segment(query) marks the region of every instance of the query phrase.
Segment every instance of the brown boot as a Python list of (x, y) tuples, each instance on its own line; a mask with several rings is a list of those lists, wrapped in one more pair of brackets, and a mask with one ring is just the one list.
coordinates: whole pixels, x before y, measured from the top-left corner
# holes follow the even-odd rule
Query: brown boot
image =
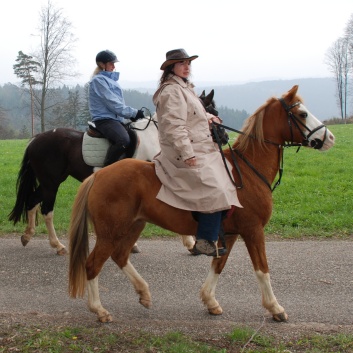
[(192, 254), (194, 255), (198, 255), (203, 254), (208, 256), (212, 256), (216, 257), (225, 255), (227, 252), (227, 250), (223, 248), (217, 248), (217, 242), (214, 242), (203, 239), (198, 239), (195, 244), (192, 250)]

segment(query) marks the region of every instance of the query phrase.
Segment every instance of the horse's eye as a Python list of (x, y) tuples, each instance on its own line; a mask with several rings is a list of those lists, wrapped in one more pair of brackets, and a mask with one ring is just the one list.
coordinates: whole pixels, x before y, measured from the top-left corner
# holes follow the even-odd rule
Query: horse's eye
[(306, 119), (308, 115), (306, 112), (302, 112), (304, 113), (300, 113), (300, 117), (304, 119)]

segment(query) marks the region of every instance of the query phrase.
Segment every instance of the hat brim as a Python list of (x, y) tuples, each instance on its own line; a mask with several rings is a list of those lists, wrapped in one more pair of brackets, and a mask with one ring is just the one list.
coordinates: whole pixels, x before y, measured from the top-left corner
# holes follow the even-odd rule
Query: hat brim
[(160, 69), (163, 70), (170, 65), (177, 62), (185, 61), (189, 60), (190, 61), (194, 60), (199, 57), (197, 56), (199, 55), (194, 55), (196, 56), (193, 56), (185, 58), (173, 59), (167, 60), (161, 65)]

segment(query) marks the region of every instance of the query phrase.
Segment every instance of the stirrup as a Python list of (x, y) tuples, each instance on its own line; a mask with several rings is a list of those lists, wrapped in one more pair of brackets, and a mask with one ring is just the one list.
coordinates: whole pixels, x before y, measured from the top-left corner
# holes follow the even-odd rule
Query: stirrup
[(216, 255), (213, 257), (218, 258), (222, 258), (220, 257), (224, 255), (227, 254), (227, 249), (224, 247), (219, 248), (218, 246), (218, 242), (215, 243), (216, 249)]

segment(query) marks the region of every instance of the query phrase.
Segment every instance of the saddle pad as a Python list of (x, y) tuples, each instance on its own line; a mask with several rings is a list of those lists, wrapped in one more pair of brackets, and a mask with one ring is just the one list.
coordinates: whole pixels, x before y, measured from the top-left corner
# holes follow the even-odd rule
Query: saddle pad
[(84, 133), (82, 147), (82, 153), (84, 161), (87, 165), (97, 167), (103, 167), (108, 148), (110, 144), (108, 140), (104, 138), (95, 138), (91, 137), (86, 133)]

